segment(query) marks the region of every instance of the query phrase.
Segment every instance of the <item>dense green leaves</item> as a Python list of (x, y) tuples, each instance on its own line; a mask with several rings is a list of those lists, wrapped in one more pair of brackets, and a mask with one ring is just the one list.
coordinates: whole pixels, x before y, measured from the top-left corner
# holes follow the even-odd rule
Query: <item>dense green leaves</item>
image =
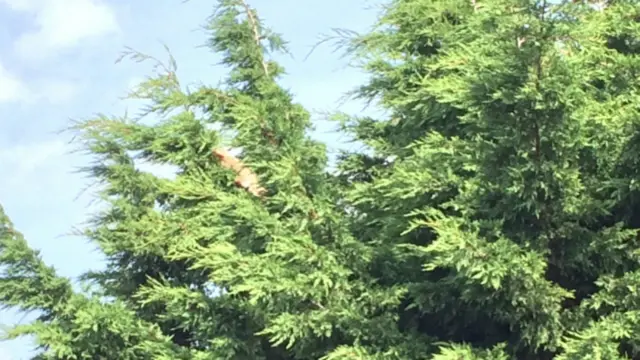
[[(349, 40), (349, 51), (371, 78), (353, 93), (386, 109), (386, 119), (338, 114), (341, 131), (366, 146), (363, 151), (341, 154), (335, 172), (328, 172), (325, 146), (309, 138), (310, 116), (277, 82), (283, 71), (270, 55), (285, 50), (283, 39), (262, 24), (257, 14), (241, 0), (223, 0), (209, 21), (209, 47), (221, 54), (230, 74), (220, 87), (184, 88), (177, 79), (172, 59), (130, 95), (148, 101), (147, 115), (154, 120), (100, 117), (75, 124), (72, 130), (96, 161), (84, 170), (101, 183), (100, 198), (108, 205), (84, 232), (108, 257), (107, 270), (83, 275), (90, 289), (78, 293), (39, 258), (1, 212), (0, 218), (0, 305), (42, 312), (36, 322), (11, 329), (7, 336), (35, 335), (43, 359), (437, 359), (640, 359), (640, 310), (639, 175), (636, 157), (639, 146), (638, 71), (639, 1), (612, 1), (600, 6), (571, 1), (554, 2), (523, 0), (392, 0), (371, 32)], [(211, 151), (231, 146), (268, 192), (261, 199), (234, 185), (235, 172), (221, 165)], [(175, 177), (164, 178), (139, 170), (139, 161), (175, 166)], [(128, 52), (135, 61), (153, 60), (142, 54)]]

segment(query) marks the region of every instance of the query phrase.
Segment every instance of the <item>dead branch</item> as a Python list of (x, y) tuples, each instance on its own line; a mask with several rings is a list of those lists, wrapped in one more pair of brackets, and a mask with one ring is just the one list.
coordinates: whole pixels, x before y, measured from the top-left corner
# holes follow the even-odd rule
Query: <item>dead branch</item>
[[(244, 0), (240, 0), (240, 2), (244, 8), (253, 31), (254, 39), (258, 47), (261, 48), (261, 41), (262, 37), (259, 30), (258, 22), (254, 13), (253, 9), (251, 9), (249, 5)], [(267, 77), (269, 76), (269, 72), (268, 67), (264, 59), (264, 54), (263, 54), (261, 62), (264, 72)]]
[(225, 150), (223, 149), (214, 149), (213, 152), (214, 156), (219, 160), (221, 166), (234, 171), (237, 175), (234, 182), (237, 186), (244, 189), (253, 195), (261, 198), (266, 193), (266, 189), (261, 186), (258, 177), (250, 168), (246, 167), (242, 161)]

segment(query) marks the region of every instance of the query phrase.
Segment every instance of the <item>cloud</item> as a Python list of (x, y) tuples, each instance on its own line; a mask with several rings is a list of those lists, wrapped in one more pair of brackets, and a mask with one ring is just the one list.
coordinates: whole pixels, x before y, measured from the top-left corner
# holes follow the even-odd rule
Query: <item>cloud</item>
[(16, 103), (23, 103), (30, 104), (44, 101), (50, 104), (60, 104), (70, 100), (79, 92), (79, 84), (69, 81), (52, 78), (45, 78), (37, 80), (32, 84), (28, 84), (24, 81), (16, 74), (10, 71), (0, 62), (0, 104), (7, 103), (13, 104)]
[(1, 346), (0, 349), (0, 360), (12, 360), (13, 358), (8, 350), (4, 349)]
[(69, 149), (64, 141), (58, 140), (51, 140), (53, 141), (27, 144), (21, 144), (4, 148), (0, 148), (0, 168), (7, 169), (8, 176), (4, 177), (5, 185), (18, 185), (33, 175), (35, 171), (43, 170), (48, 171), (55, 170), (61, 163), (60, 158), (65, 156)]
[[(47, 141), (28, 142), (0, 148), (0, 169), (3, 169), (3, 175), (0, 179), (0, 201), (9, 211), (13, 211), (18, 214), (32, 206), (38, 207), (38, 214), (32, 213), (26, 220), (36, 219), (40, 217), (42, 212), (60, 210), (66, 212), (69, 218), (81, 217), (79, 214), (70, 214), (70, 209), (60, 203), (65, 204), (75, 197), (80, 195), (86, 184), (84, 177), (73, 172), (75, 166), (83, 164), (87, 161), (77, 154), (69, 153), (75, 148), (66, 142), (58, 140), (49, 140)], [(50, 214), (46, 222), (59, 214)]]
[(4, 104), (32, 104), (44, 102), (53, 105), (58, 105), (72, 100), (79, 92), (80, 88), (79, 84), (69, 81), (54, 79), (46, 79), (40, 80), (31, 86), (29, 86), (25, 83), (17, 76), (9, 72), (0, 64), (0, 105)]
[(38, 89), (33, 92), (33, 98), (37, 100), (43, 100), (51, 104), (60, 104), (71, 100), (79, 93), (80, 85), (75, 82), (55, 79), (46, 79), (38, 82), (36, 88)]
[(0, 4), (4, 4), (14, 11), (24, 12), (32, 16), (35, 22), (35, 31), (24, 33), (15, 43), (16, 52), (26, 58), (40, 58), (61, 50), (72, 48), (91, 38), (96, 38), (120, 32), (114, 8), (100, 0), (0, 0)]
[(19, 101), (27, 97), (28, 90), (25, 84), (15, 75), (11, 73), (0, 63), (0, 103), (9, 102), (14, 102)]
[(129, 79), (127, 83), (127, 91), (133, 91), (137, 90), (141, 83), (145, 82), (145, 78), (137, 76)]

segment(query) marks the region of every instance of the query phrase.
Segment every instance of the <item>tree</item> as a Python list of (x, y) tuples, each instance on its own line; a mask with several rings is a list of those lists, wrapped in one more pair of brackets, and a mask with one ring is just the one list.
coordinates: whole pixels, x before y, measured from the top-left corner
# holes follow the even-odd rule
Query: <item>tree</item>
[[(623, 354), (638, 359), (637, 321), (638, 251), (636, 209), (636, 162), (630, 159), (637, 144), (637, 1), (611, 1), (602, 8), (580, 2), (510, 1), (440, 1), (395, 0), (380, 22), (379, 30), (359, 39), (354, 51), (373, 75), (369, 84), (360, 88), (359, 95), (370, 100), (377, 99), (390, 112), (390, 120), (348, 119), (344, 127), (354, 138), (370, 145), (369, 153), (345, 154), (343, 165), (345, 183), (353, 183), (348, 199), (355, 209), (353, 227), (369, 229), (361, 240), (376, 245), (379, 277), (391, 285), (405, 284), (408, 294), (399, 325), (450, 343), (438, 350), (438, 359), (496, 358), (545, 359), (623, 358)], [(497, 352), (487, 356), (485, 349), (493, 349)]]
[[(12, 329), (7, 336), (35, 335), (43, 359), (470, 359), (607, 359), (638, 358), (638, 309), (637, 170), (636, 52), (638, 1), (612, 1), (600, 9), (579, 2), (432, 0), (393, 0), (372, 32), (348, 40), (354, 56), (372, 76), (355, 94), (377, 103), (389, 113), (388, 120), (341, 116), (343, 130), (368, 148), (341, 156), (338, 173), (328, 173), (325, 146), (308, 138), (309, 114), (276, 82), (283, 71), (268, 55), (285, 49), (283, 40), (262, 25), (255, 12), (240, 0), (222, 0), (210, 23), (210, 45), (230, 68), (229, 78), (219, 87), (183, 88), (177, 79), (173, 59), (131, 95), (150, 101), (148, 112), (160, 120), (150, 126), (137, 119), (98, 117), (72, 127), (96, 162), (84, 170), (104, 185), (99, 195), (109, 205), (84, 233), (108, 256), (108, 269), (83, 276), (92, 287), (79, 293), (44, 264), (0, 211), (0, 304), (42, 312), (37, 321)], [(138, 160), (178, 167), (175, 179), (160, 178), (135, 168)], [(233, 159), (225, 147), (240, 149), (240, 155)], [(130, 51), (133, 60), (154, 60)]]
[[(94, 286), (85, 293), (73, 293), (68, 280), (57, 277), (23, 241), (7, 221), (2, 236), (2, 264), (6, 266), (0, 290), (2, 304), (26, 310), (39, 309), (43, 314), (31, 325), (15, 327), (7, 336), (34, 335), (43, 351), (42, 358), (69, 359), (73, 358), (94, 359), (118, 357), (124, 359), (315, 359), (326, 355), (335, 347), (359, 336), (376, 336), (371, 329), (381, 333), (392, 324), (388, 309), (401, 294), (398, 290), (374, 287), (363, 268), (361, 244), (349, 233), (336, 204), (340, 195), (326, 171), (325, 146), (308, 138), (309, 115), (276, 81), (283, 70), (267, 57), (270, 52), (284, 50), (281, 38), (262, 26), (255, 12), (240, 0), (223, 0), (210, 21), (210, 47), (223, 55), (223, 62), (230, 67), (229, 79), (218, 88), (204, 87), (183, 90), (175, 74), (175, 61), (158, 65), (159, 74), (145, 82), (131, 96), (149, 100), (148, 113), (160, 118), (156, 125), (146, 125), (138, 119), (100, 117), (79, 123), (72, 128), (84, 146), (97, 160), (84, 170), (103, 185), (100, 198), (109, 205), (103, 213), (97, 214), (83, 235), (95, 242), (108, 258), (107, 270), (83, 276)], [(257, 175), (267, 193), (261, 198), (233, 185), (236, 176), (220, 148), (241, 148), (243, 168)], [(136, 160), (177, 166), (176, 179), (163, 179), (136, 169)], [(154, 60), (143, 54), (128, 52), (134, 60)]]

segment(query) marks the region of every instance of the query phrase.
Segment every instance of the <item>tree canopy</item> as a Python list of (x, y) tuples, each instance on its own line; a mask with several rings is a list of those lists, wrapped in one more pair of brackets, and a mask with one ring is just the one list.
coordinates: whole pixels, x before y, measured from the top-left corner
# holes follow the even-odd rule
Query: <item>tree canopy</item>
[[(31, 249), (0, 208), (0, 305), (41, 314), (34, 322), (12, 328), (6, 338), (33, 335), (40, 353), (35, 359), (239, 359), (243, 360), (524, 359), (640, 359), (640, 242), (638, 238), (640, 121), (639, 0), (611, 0), (607, 2), (508, 0), (391, 0), (370, 32), (345, 39), (349, 56), (370, 76), (353, 94), (385, 110), (384, 118), (334, 114), (341, 133), (366, 146), (340, 155), (334, 171), (329, 170), (326, 145), (312, 139), (310, 114), (278, 82), (284, 71), (271, 55), (285, 51), (285, 41), (262, 23), (257, 13), (243, 0), (220, 0), (208, 23), (210, 48), (221, 55), (230, 72), (220, 86), (184, 87), (176, 76), (174, 59), (130, 94), (148, 102), (147, 115), (155, 121), (102, 116), (73, 124), (71, 129), (94, 161), (83, 170), (101, 184), (99, 198), (108, 205), (83, 232), (108, 258), (106, 270), (83, 274), (86, 290), (76, 291)], [(176, 178), (162, 178), (136, 168), (137, 161), (176, 166)], [(132, 51), (133, 60), (156, 60)]]

